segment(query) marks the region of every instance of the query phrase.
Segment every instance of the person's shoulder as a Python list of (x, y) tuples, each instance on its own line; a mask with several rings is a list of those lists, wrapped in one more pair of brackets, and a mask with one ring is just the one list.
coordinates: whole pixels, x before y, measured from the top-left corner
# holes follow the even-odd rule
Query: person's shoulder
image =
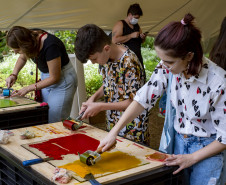
[(47, 47), (55, 45), (55, 46), (59, 46), (63, 43), (60, 42), (62, 42), (59, 38), (52, 34), (48, 33), (48, 36), (47, 37), (44, 45)]
[(116, 22), (113, 28), (122, 27), (123, 25), (123, 24), (122, 20), (120, 20)]
[(127, 49), (125, 52), (124, 56), (125, 60), (124, 59), (125, 64), (128, 63), (131, 65), (138, 66), (139, 64), (139, 60), (137, 56), (133, 51), (128, 48)]
[(54, 35), (50, 33), (49, 32), (47, 37), (48, 41), (55, 41), (58, 40), (56, 41), (61, 40), (59, 38)]
[(220, 67), (216, 64), (210, 60), (206, 58), (205, 58), (208, 63), (209, 73), (211, 75), (213, 75), (215, 80), (218, 81), (218, 82), (226, 87), (226, 71), (222, 68)]

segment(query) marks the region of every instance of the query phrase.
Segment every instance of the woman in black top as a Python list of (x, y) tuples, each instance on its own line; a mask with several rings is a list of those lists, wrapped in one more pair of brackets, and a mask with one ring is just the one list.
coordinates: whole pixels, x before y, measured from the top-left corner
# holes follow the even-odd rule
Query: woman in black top
[(74, 95), (77, 87), (77, 77), (72, 65), (69, 60), (65, 47), (62, 41), (56, 37), (40, 29), (31, 30), (20, 26), (15, 26), (11, 28), (7, 35), (7, 45), (15, 51), (13, 52), (20, 54), (13, 71), (11, 75), (6, 79), (6, 85), (9, 89), (15, 82), (18, 74), (23, 67), (26, 63), (29, 58), (38, 64), (38, 68), (41, 72), (41, 77), (42, 81), (32, 84), (14, 92), (13, 96), (17, 95), (22, 96), (26, 95), (28, 92), (33, 91), (37, 89), (41, 89), (42, 93), (43, 101), (48, 103), (49, 107), (49, 123), (61, 121), (62, 119), (66, 119), (70, 113)]

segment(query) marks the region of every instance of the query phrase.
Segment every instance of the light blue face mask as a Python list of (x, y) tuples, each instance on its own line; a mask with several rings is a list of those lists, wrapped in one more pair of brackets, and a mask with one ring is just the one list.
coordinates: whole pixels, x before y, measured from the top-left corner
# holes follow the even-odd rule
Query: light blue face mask
[(134, 25), (138, 23), (138, 19), (134, 18), (133, 17), (130, 21), (131, 24)]

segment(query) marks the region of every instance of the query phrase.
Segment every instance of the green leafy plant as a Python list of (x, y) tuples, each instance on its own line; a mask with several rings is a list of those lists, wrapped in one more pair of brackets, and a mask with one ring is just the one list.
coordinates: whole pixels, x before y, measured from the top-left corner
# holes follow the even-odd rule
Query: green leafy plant
[(150, 78), (152, 74), (152, 73), (154, 70), (160, 59), (157, 56), (155, 50), (151, 50), (150, 48), (143, 48), (141, 49), (144, 65), (145, 66), (146, 78), (147, 82)]
[(0, 60), (2, 61), (4, 55), (7, 55), (10, 49), (9, 48), (6, 44), (6, 32), (0, 31)]
[[(15, 90), (17, 90), (21, 89), (21, 88), (29, 85), (35, 83), (35, 80), (36, 66), (32, 61), (28, 60), (26, 64), (20, 72), (18, 76), (18, 78), (15, 84), (14, 84), (12, 88)], [(11, 74), (13, 70), (18, 57), (20, 56), (13, 53), (9, 53), (9, 56), (4, 56), (3, 60), (0, 64), (1, 73), (0, 74), (0, 87), (2, 87), (6, 88), (5, 83), (6, 78)], [(27, 95), (29, 96), (26, 97), (32, 98), (33, 96), (33, 92)]]
[(145, 48), (150, 48), (148, 49), (154, 50), (154, 37), (147, 36), (145, 40), (142, 44), (142, 47)]
[(70, 54), (74, 53), (74, 43), (76, 35), (76, 31), (66, 30), (62, 31), (64, 30), (59, 30), (61, 31), (56, 31), (55, 30), (54, 35), (57, 37), (63, 42), (66, 48), (66, 51)]
[(93, 64), (89, 62), (88, 63), (84, 65), (84, 68), (85, 82), (87, 97), (88, 98), (94, 94), (102, 85), (103, 82), (102, 77), (99, 73), (98, 71), (99, 67), (99, 65), (97, 64)]

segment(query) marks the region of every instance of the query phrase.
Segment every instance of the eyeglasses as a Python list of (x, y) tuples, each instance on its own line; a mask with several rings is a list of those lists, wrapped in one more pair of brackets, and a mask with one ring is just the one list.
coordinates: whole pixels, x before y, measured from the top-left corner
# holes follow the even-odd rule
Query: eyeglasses
[(159, 63), (161, 66), (159, 67), (162, 67), (163, 66), (165, 69), (171, 72), (171, 70), (174, 68), (172, 67), (176, 67), (174, 66), (178, 63), (176, 62), (173, 64), (174, 65), (170, 67), (170, 68), (164, 64), (165, 63), (161, 60)]

